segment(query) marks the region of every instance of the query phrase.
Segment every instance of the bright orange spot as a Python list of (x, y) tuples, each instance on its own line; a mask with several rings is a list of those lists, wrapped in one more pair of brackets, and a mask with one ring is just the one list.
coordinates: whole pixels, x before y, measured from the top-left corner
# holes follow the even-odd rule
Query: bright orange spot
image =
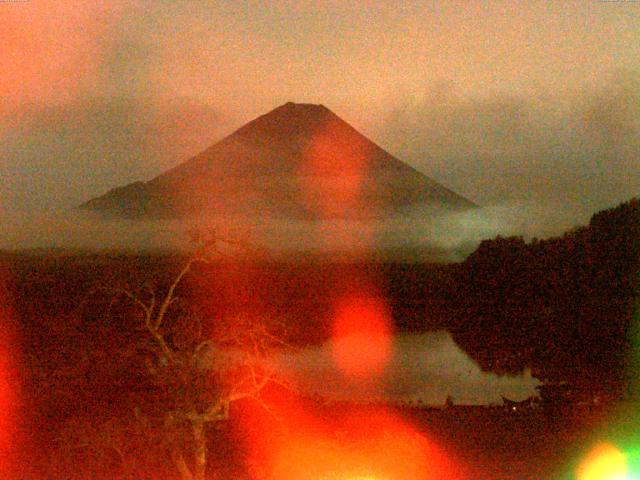
[(274, 424), (256, 433), (254, 423), (252, 430), (260, 444), (250, 444), (251, 462), (256, 470), (255, 478), (263, 476), (285, 480), (454, 480), (465, 478), (464, 470), (437, 445), (395, 415), (383, 409), (353, 408), (338, 413), (333, 412), (328, 416), (315, 416), (298, 406), (289, 405), (287, 409), (274, 409), (279, 418)]
[(332, 354), (335, 362), (342, 372), (354, 379), (363, 380), (381, 373), (392, 353), (390, 322), (390, 314), (386, 304), (380, 297), (363, 294), (353, 294), (340, 299), (335, 308), (332, 333)]
[[(466, 478), (467, 473), (439, 445), (385, 407), (344, 406), (338, 408), (305, 401), (277, 388), (266, 392), (262, 399), (268, 407), (266, 411), (255, 405), (240, 405), (241, 413), (233, 417), (238, 423), (236, 432), (247, 447), (248, 469), (254, 479), (267, 478), (286, 480), (456, 480)], [(374, 385), (377, 376), (384, 368), (391, 354), (390, 312), (384, 299), (375, 287), (376, 283), (363, 272), (351, 271), (347, 267), (336, 281), (342, 294), (334, 304), (332, 323), (332, 340), (334, 360), (344, 373), (362, 386)]]
[(595, 447), (580, 465), (577, 471), (577, 480), (627, 480), (627, 475), (628, 471), (627, 464), (624, 454), (614, 446), (606, 443), (604, 443)]

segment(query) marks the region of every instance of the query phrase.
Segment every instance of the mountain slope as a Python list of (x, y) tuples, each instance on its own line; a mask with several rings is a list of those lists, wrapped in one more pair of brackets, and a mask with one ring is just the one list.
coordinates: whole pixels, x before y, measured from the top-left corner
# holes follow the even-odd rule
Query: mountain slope
[(300, 219), (381, 218), (417, 204), (459, 210), (475, 207), (473, 203), (445, 188), (386, 152), (322, 105), (287, 103), (252, 121), (196, 156), (147, 182), (138, 182), (114, 189), (85, 203), (80, 207), (118, 216), (135, 217), (181, 217), (203, 213), (260, 215)]

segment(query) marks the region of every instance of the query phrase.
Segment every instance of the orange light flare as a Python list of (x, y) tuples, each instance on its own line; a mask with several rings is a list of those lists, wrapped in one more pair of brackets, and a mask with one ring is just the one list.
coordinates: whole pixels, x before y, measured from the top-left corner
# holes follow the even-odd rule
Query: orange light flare
[(314, 135), (304, 153), (304, 162), (301, 173), (304, 180), (303, 195), (308, 207), (320, 214), (326, 216), (342, 216), (350, 209), (360, 206), (361, 200), (360, 196), (362, 183), (367, 172), (369, 160), (369, 153), (364, 142), (337, 121), (327, 121)]
[[(370, 200), (365, 198), (365, 187), (372, 165), (372, 155), (369, 144), (357, 133), (337, 119), (329, 119), (318, 127), (312, 138), (303, 151), (303, 162), (300, 168), (300, 196), (302, 204), (324, 222), (319, 233), (319, 240), (329, 246), (366, 251), (371, 244), (374, 234), (366, 220), (373, 215), (376, 207)], [(358, 222), (358, 232), (354, 236), (353, 222)]]
[[(263, 393), (261, 402), (247, 402), (237, 406), (231, 417), (237, 443), (246, 449), (247, 469), (255, 480), (267, 478), (286, 480), (458, 480), (469, 478), (469, 470), (426, 433), (421, 432), (389, 408), (382, 406), (341, 405), (337, 408), (301, 398), (289, 390), (275, 386)], [(331, 316), (331, 339), (333, 359), (348, 380), (365, 389), (377, 389), (379, 377), (392, 354), (390, 311), (373, 278), (365, 272), (348, 268), (340, 271), (341, 278), (335, 282), (338, 291)]]
[(392, 354), (392, 338), (391, 315), (385, 300), (373, 290), (369, 292), (363, 290), (345, 295), (336, 302), (332, 322), (331, 348), (333, 360), (342, 373), (352, 381), (365, 382), (375, 380), (383, 371)]
[(601, 443), (595, 447), (581, 463), (577, 470), (577, 480), (629, 480), (627, 463), (624, 453), (612, 445), (607, 443)]
[(382, 408), (353, 407), (345, 409), (311, 413), (312, 408), (294, 400), (278, 404), (273, 410), (272, 422), (263, 422), (261, 428), (255, 429), (255, 422), (248, 435), (249, 469), (256, 480), (264, 477), (286, 480), (458, 480), (467, 478), (467, 471), (438, 445), (394, 414)]
[(15, 331), (14, 324), (15, 318), (10, 299), (7, 295), (8, 290), (6, 281), (0, 269), (0, 470), (5, 475), (1, 478), (12, 478), (8, 472), (12, 472), (19, 442), (18, 435), (18, 410), (17, 405), (20, 400), (20, 383), (17, 368), (17, 359), (20, 352), (11, 346), (15, 345)]

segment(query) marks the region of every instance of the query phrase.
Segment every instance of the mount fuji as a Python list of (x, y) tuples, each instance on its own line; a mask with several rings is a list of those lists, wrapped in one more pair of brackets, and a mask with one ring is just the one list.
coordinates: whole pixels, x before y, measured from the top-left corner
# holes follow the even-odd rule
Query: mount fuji
[(141, 181), (116, 188), (81, 205), (82, 208), (117, 217), (150, 219), (167, 218), (187, 218), (209, 212), (221, 215), (246, 215), (301, 220), (382, 219), (419, 205), (457, 211), (476, 208), (472, 202), (446, 188), (393, 156), (371, 141), (323, 105), (286, 103), (248, 123), (194, 157), (146, 182)]

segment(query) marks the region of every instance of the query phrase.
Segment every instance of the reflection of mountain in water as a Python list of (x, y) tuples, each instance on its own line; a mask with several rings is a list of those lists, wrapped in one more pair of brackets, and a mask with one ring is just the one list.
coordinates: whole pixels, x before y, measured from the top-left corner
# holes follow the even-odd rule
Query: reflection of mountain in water
[(322, 105), (287, 103), (252, 121), (198, 155), (147, 182), (138, 182), (112, 190), (83, 204), (83, 208), (126, 217), (183, 217), (201, 213), (257, 215), (301, 219), (382, 218), (414, 205), (427, 205), (460, 211), (474, 207), (473, 203), (447, 189), (394, 157), (376, 145)]

